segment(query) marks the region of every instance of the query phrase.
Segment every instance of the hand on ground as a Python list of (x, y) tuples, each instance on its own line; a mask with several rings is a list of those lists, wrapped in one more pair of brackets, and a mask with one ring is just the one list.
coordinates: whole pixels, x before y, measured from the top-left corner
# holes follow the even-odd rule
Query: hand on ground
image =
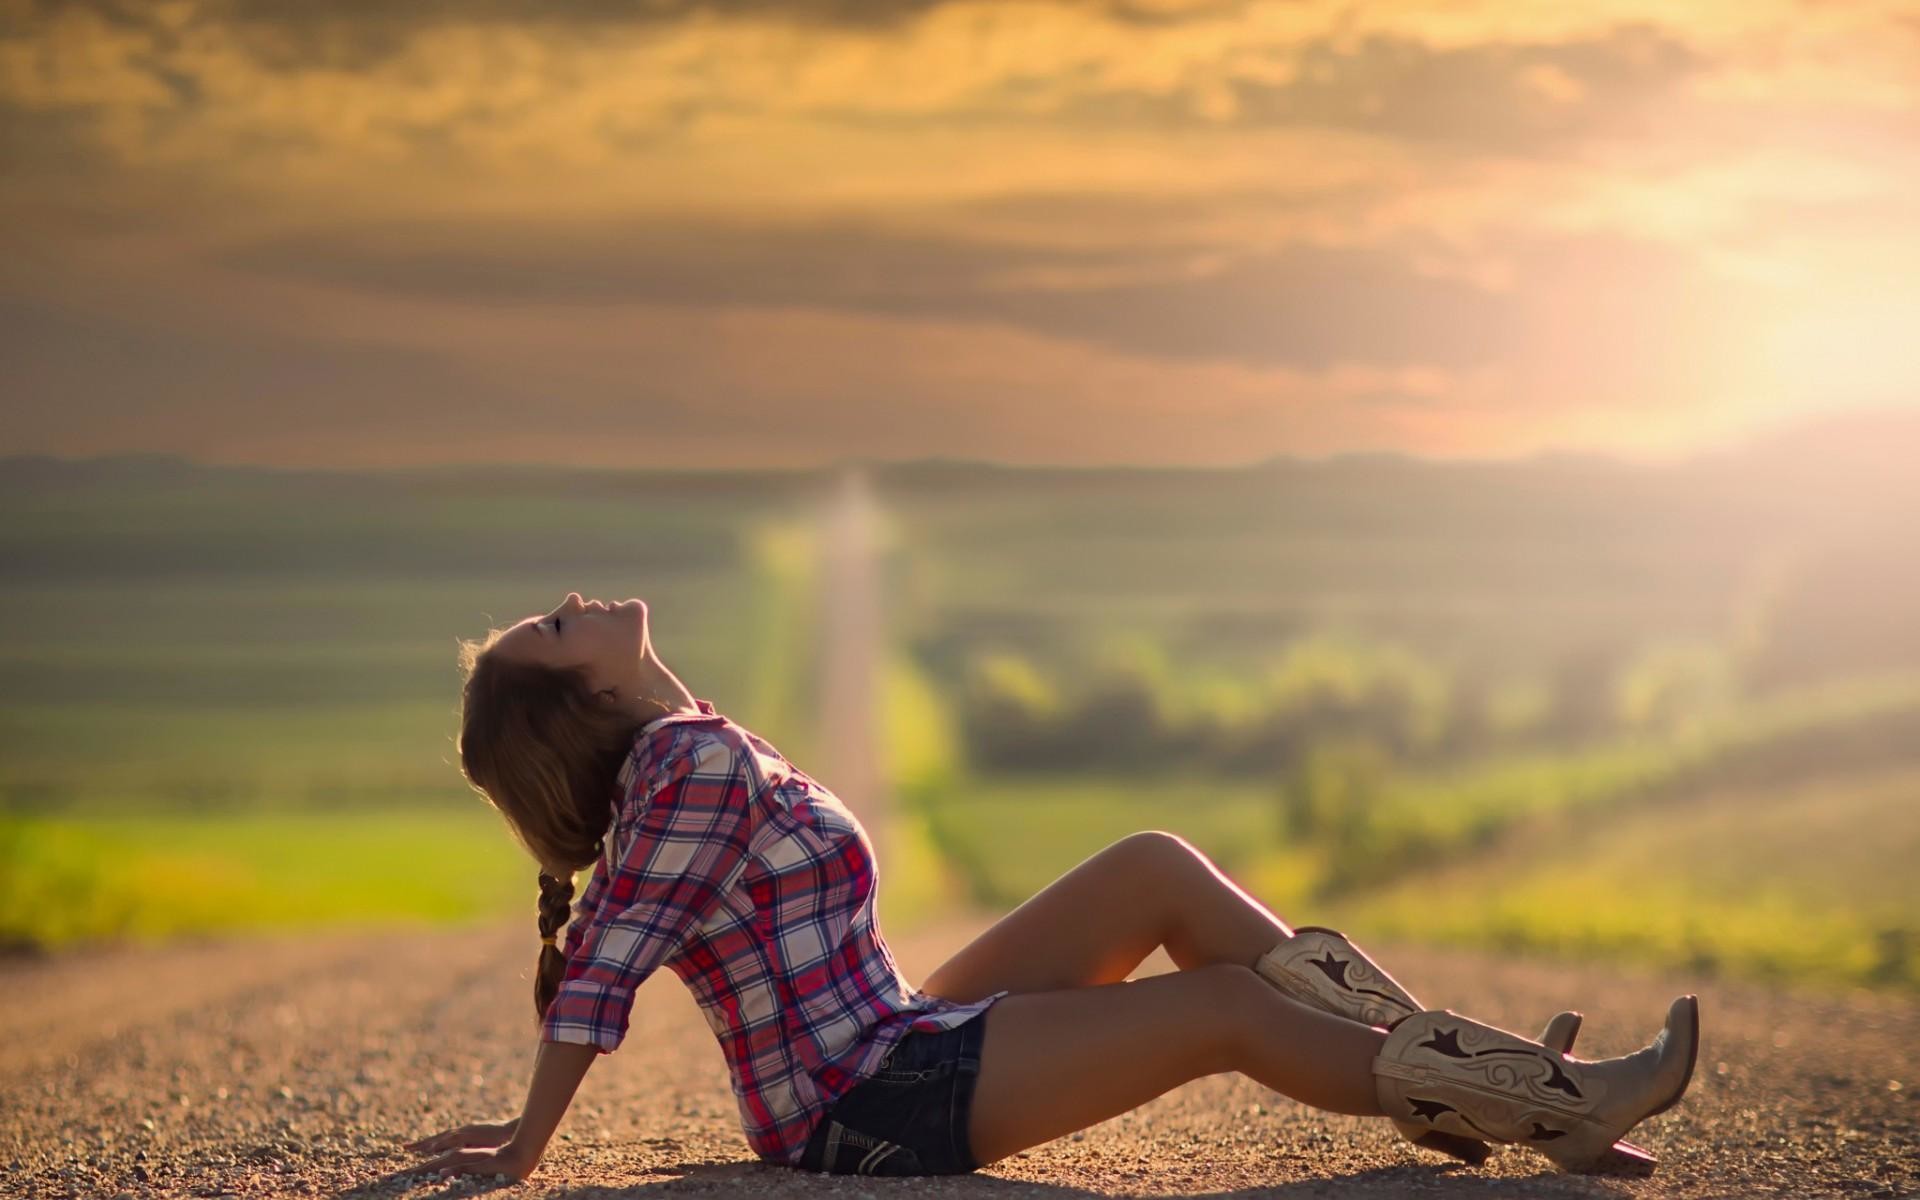
[(422, 1153), (431, 1153), (455, 1149), (500, 1147), (510, 1141), (517, 1129), (519, 1117), (503, 1123), (476, 1123), (463, 1126), (404, 1144), (406, 1150)]

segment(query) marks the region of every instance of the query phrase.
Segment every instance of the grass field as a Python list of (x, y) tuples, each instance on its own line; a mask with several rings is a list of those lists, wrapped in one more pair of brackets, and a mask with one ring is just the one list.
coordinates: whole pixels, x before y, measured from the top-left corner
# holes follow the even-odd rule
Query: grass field
[(1320, 820), (1313, 891), (1341, 892), (1475, 853), (1528, 821), (1578, 813), (1599, 822), (1629, 806), (1663, 797), (1683, 802), (1725, 780), (1849, 778), (1860, 770), (1911, 761), (1920, 728), (1920, 677), (1905, 674), (1802, 689), (1740, 706), (1667, 737), (1633, 735), (1557, 752), (1505, 756), (1433, 773), (1383, 771)]
[[(1876, 792), (1868, 773), (1908, 761), (1920, 727), (1920, 644), (1880, 547), (1822, 559), (1820, 538), (1857, 538), (1853, 523), (1761, 519), (1713, 482), (1575, 464), (1449, 469), (1367, 460), (1236, 472), (1007, 471), (941, 466), (877, 470), (886, 515), (885, 766), (900, 802), (881, 882), (889, 922), (912, 923), (961, 898), (1006, 909), (1126, 833), (1155, 827), (1181, 833), (1292, 918), (1351, 921), (1384, 933), (1585, 954), (1616, 954), (1800, 978), (1914, 987), (1910, 830), (1899, 794)], [(661, 655), (693, 689), (809, 767), (821, 742), (818, 706), (822, 476), (470, 470), (384, 476), (10, 460), (0, 487), (0, 937), (43, 944), (378, 919), (456, 920), (531, 912), (533, 875), (496, 815), (468, 790), (456, 764), (457, 639), (550, 607), (566, 591), (647, 598)], [(1022, 708), (989, 727), (968, 681), (990, 664), (1050, 697), (1092, 680), (1132, 708), (1072, 707), (1064, 744), (1078, 768), (1024, 773), (990, 752), (983, 728), (1018, 740), (1041, 725)], [(1690, 851), (1643, 887), (1617, 888), (1654, 811), (1672, 814)], [(1531, 714), (1431, 746), (1383, 739), (1400, 721), (1470, 730), (1519, 689)], [(1190, 752), (1177, 771), (1116, 767), (1114, 751), (1145, 747), (1155, 769), (1167, 733)], [(1474, 883), (1494, 861), (1507, 863), (1499, 890)], [(1231, 758), (1244, 733), (1269, 757)], [(1768, 815), (1743, 824), (1740, 795)]]
[[(1189, 773), (974, 776), (965, 771), (934, 688), (903, 659), (890, 671), (891, 736), (907, 769), (909, 804), (977, 903), (1001, 910), (1015, 905), (1103, 846), (1138, 829), (1165, 829), (1184, 836), (1275, 909), (1302, 923), (1341, 921), (1391, 936), (1640, 959), (1792, 979), (1920, 987), (1920, 888), (1904, 865), (1920, 847), (1920, 793), (1889, 770), (1912, 769), (1920, 689), (1906, 676), (1800, 690), (1745, 707), (1682, 734), (1495, 759), (1428, 775), (1388, 768), (1354, 789), (1328, 788), (1332, 801), (1313, 828), (1297, 828), (1298, 805), (1284, 780), (1205, 779)], [(1670, 822), (1680, 848), (1644, 886), (1633, 862)], [(1583, 874), (1569, 867), (1591, 848), (1603, 865)], [(1486, 892), (1475, 891), (1487, 874), (1517, 881)], [(1552, 866), (1516, 875), (1514, 865), (1537, 859)], [(1802, 913), (1802, 937), (1777, 936)]]
[(1012, 907), (1107, 844), (1138, 830), (1161, 829), (1182, 835), (1230, 870), (1250, 864), (1259, 852), (1274, 843), (1276, 812), (1270, 789), (1243, 782), (1224, 783), (1188, 777), (1149, 783), (1062, 778), (1022, 777), (965, 779), (922, 808), (935, 844), (968, 882), (973, 900), (992, 908)]
[(1665, 635), (1715, 633), (1767, 578), (1769, 531), (1708, 488), (1604, 464), (1514, 464), (1449, 470), (1384, 459), (1355, 459), (1239, 471), (1012, 470), (957, 465), (948, 471), (902, 467), (883, 473), (881, 487), (900, 545), (911, 550), (895, 592), (910, 632), (1003, 645), (1047, 662), (1125, 630), (1149, 630), (1184, 667), (1233, 668), (1284, 651), (1303, 631), (1346, 622), (1433, 654), (1501, 671), (1531, 671), (1568, 653), (1633, 645)]
[[(475, 795), (468, 804), (429, 809), (144, 815), (100, 814), (35, 817), (0, 815), (0, 947), (58, 949), (82, 943), (165, 940), (182, 936), (266, 933), (360, 924), (453, 923), (524, 916), (533, 953), (537, 870), (494, 811)], [(896, 821), (878, 903), (889, 929), (905, 933), (960, 897), (957, 882), (917, 822)]]
[(373, 810), (348, 814), (239, 812), (202, 815), (0, 817), (0, 857), (9, 867), (0, 877), (0, 942), (56, 948), (85, 940), (159, 940), (176, 936), (360, 923), (465, 921), (525, 910), (531, 931), (538, 892), (535, 869), (496, 815), (476, 797), (470, 806), (398, 812)]
[(1208, 785), (1011, 779), (971, 781), (928, 808), (936, 842), (966, 878), (974, 899), (996, 910), (1015, 905), (1102, 846), (1137, 829), (1168, 829), (1195, 843), (1249, 890), (1295, 923), (1331, 924), (1357, 936), (1429, 941), (1583, 958), (1617, 959), (1835, 987), (1920, 988), (1920, 880), (1910, 868), (1920, 857), (1920, 771), (1909, 769), (1783, 787), (1746, 787), (1602, 812), (1560, 809), (1523, 822), (1493, 847), (1415, 866), (1378, 885), (1329, 896), (1315, 892), (1321, 859), (1311, 848), (1293, 851), (1275, 841), (1273, 803), (1256, 790)]
[(213, 470), (163, 463), (27, 464), (0, 477), (0, 940), (41, 945), (385, 920), (464, 920), (525, 911), (531, 931), (535, 874), (499, 818), (466, 784), (457, 762), (459, 683), (456, 640), (552, 607), (565, 593), (647, 598), (657, 650), (693, 691), (803, 757), (814, 737), (810, 512), (818, 479), (484, 470), (417, 473), (409, 477)]
[[(134, 595), (110, 602), (75, 585), (10, 588), (0, 606), (0, 665), (0, 807), (51, 809), (90, 805), (182, 808), (339, 802), (411, 804), (457, 797), (465, 788), (453, 763), (460, 693), (455, 640), (551, 607), (561, 580), (585, 593), (634, 594), (640, 580), (556, 574), (542, 582), (498, 578), (422, 583), (383, 578), (317, 583), (279, 576), (214, 587), (203, 581), (145, 580)], [(744, 565), (660, 582), (647, 589), (659, 650), (692, 686), (745, 712), (765, 701), (751, 686), (743, 609), (750, 570)]]
[(177, 811), (450, 803), (467, 794), (455, 763), (459, 678), (456, 641), (550, 608), (566, 593), (647, 598), (657, 651), (697, 694), (801, 747), (811, 736), (811, 708), (803, 691), (811, 580), (803, 569), (811, 482), (703, 484), (689, 496), (579, 477), (548, 491), (508, 473), (463, 484), (457, 475), (398, 481), (352, 476), (196, 471), (182, 478), (59, 480), (0, 500), (0, 812)]
[(1907, 770), (1776, 788), (1739, 788), (1680, 803), (1646, 806), (1618, 816), (1591, 814), (1540, 823), (1498, 849), (1376, 890), (1344, 897), (1323, 914), (1350, 933), (1493, 946), (1583, 957), (1606, 956), (1837, 985), (1920, 986), (1920, 821), (1920, 771)]

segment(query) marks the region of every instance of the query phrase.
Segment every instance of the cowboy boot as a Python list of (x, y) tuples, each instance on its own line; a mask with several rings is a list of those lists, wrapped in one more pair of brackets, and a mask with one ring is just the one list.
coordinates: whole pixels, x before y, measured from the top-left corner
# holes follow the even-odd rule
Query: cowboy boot
[[(1410, 993), (1338, 931), (1318, 926), (1300, 926), (1294, 935), (1265, 952), (1255, 965), (1256, 972), (1283, 993), (1310, 1006), (1371, 1025), (1385, 1026), (1397, 1019), (1426, 1009)], [(1477, 1166), (1486, 1160), (1492, 1151), (1483, 1141), (1402, 1120), (1394, 1120), (1395, 1127), (1409, 1142)], [(1550, 1019), (1539, 1041), (1564, 1053), (1570, 1052), (1583, 1018), (1576, 1012), (1561, 1012)]]
[(1579, 1060), (1505, 1030), (1475, 1022), (1446, 1010), (1423, 1011), (1395, 1020), (1373, 1064), (1379, 1101), (1388, 1114), (1460, 1136), (1495, 1143), (1521, 1143), (1542, 1153), (1565, 1172), (1650, 1174), (1657, 1160), (1649, 1152), (1619, 1140), (1635, 1124), (1676, 1104), (1689, 1084), (1698, 1050), (1698, 998), (1688, 994), (1673, 1001), (1662, 1030), (1647, 1047), (1628, 1056), (1597, 1061)]

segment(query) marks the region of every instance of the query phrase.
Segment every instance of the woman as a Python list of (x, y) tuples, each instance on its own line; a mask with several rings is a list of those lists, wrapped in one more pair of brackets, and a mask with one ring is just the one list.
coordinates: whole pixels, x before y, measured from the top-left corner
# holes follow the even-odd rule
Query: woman
[[(591, 1063), (623, 1040), (636, 987), (663, 964), (689, 987), (721, 1043), (749, 1146), (766, 1161), (829, 1173), (961, 1173), (1114, 1116), (1199, 1076), (1236, 1070), (1299, 1101), (1335, 1112), (1388, 1117), (1414, 1143), (1475, 1163), (1492, 1143), (1522, 1143), (1572, 1171), (1649, 1171), (1653, 1156), (1619, 1139), (1633, 1124), (1676, 1103), (1690, 1079), (1699, 1037), (1696, 998), (1676, 999), (1652, 1044), (1628, 1057), (1591, 1062), (1568, 1057), (1579, 1015), (1560, 1013), (1537, 1042), (1421, 1004), (1334, 930), (1287, 927), (1178, 836), (1136, 833), (1088, 859), (988, 929), (914, 989), (901, 974), (874, 918), (875, 866), (864, 830), (837, 798), (762, 739), (695, 698), (653, 652), (646, 606), (634, 598), (611, 606), (570, 593), (556, 609), (463, 645), (462, 767), (542, 867), (536, 1003), (542, 1037), (524, 1110), (513, 1122), (459, 1127), (407, 1147), (441, 1155), (421, 1170), (529, 1176)], [(1159, 945), (1181, 970), (1131, 981), (1125, 977)], [(578, 869), (595, 869), (558, 947)]]

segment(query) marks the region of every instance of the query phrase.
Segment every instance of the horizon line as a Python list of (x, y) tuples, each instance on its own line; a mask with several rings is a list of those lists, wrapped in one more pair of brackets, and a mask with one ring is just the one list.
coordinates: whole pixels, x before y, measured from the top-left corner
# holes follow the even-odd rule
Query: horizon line
[(1356, 448), (1316, 454), (1282, 452), (1235, 463), (1211, 464), (1137, 462), (1028, 462), (932, 454), (908, 456), (847, 456), (805, 465), (710, 464), (670, 466), (611, 465), (534, 459), (437, 461), (408, 464), (293, 464), (199, 458), (182, 451), (119, 451), (77, 455), (30, 450), (0, 455), (0, 468), (30, 463), (78, 466), (90, 464), (145, 463), (206, 470), (285, 474), (388, 475), (482, 471), (553, 471), (608, 475), (810, 475), (850, 469), (987, 469), (1000, 471), (1209, 473), (1367, 462), (1390, 462), (1435, 467), (1512, 466), (1559, 464), (1606, 465), (1632, 470), (1677, 469), (1776, 445), (1814, 430), (1889, 421), (1920, 422), (1920, 408), (1908, 405), (1880, 405), (1820, 414), (1804, 414), (1671, 455), (1637, 456), (1599, 448), (1543, 447), (1516, 454), (1436, 455), (1395, 448)]

